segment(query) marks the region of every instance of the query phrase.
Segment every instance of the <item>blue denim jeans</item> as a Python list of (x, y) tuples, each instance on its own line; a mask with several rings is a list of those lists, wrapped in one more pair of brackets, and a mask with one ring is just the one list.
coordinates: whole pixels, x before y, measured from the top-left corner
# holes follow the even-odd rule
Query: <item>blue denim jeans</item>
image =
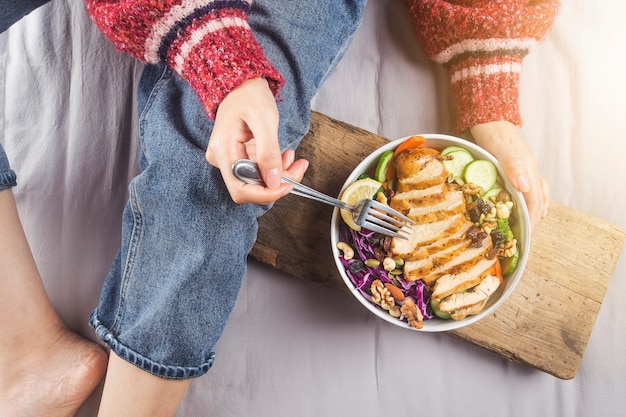
[[(219, 171), (205, 161), (205, 151), (213, 126), (194, 93), (182, 79), (165, 66), (152, 65), (145, 68), (140, 82), (138, 96), (141, 173), (130, 184), (130, 198), (124, 211), (121, 247), (106, 279), (98, 306), (91, 316), (91, 323), (97, 334), (120, 357), (146, 371), (164, 378), (181, 379), (196, 377), (206, 373), (214, 361), (213, 347), (220, 336), (233, 307), (245, 272), (247, 256), (256, 239), (257, 219), (269, 207), (249, 204), (238, 205), (233, 202), (223, 182)], [(249, 21), (267, 56), (287, 80), (278, 105), (280, 115), (279, 138), (282, 149), (295, 149), (309, 128), (310, 103), (319, 86), (341, 57), (361, 21), (365, 0), (272, 1), (261, 0), (254, 3)]]
[(0, 145), (0, 190), (10, 188), (16, 185), (16, 175), (14, 171), (10, 167), (8, 159), (5, 153), (1, 144)]
[(49, 2), (51, 0), (0, 0), (0, 34), (6, 30), (12, 25), (23, 17), (44, 4)]

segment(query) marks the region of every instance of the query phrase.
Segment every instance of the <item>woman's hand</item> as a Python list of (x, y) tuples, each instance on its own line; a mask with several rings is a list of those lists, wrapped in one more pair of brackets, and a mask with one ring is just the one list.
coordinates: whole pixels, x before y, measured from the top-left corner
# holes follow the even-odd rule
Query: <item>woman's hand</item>
[[(247, 81), (231, 91), (221, 103), (217, 111), (214, 126), (206, 153), (206, 158), (208, 162), (220, 169), (223, 178), (233, 200), (237, 203), (249, 203), (268, 204), (277, 200), (288, 193), (293, 188), (289, 185), (281, 183), (281, 176), (285, 175), (297, 181), (301, 180), (308, 166), (308, 161), (304, 160), (295, 161), (295, 151), (288, 150), (281, 154), (278, 139), (278, 125), (279, 117), (275, 99), (266, 81), (260, 77)], [(258, 163), (265, 186), (245, 184), (234, 177), (231, 171), (234, 161), (243, 158), (250, 159)]]
[(501, 164), (505, 174), (514, 187), (523, 193), (529, 212), (532, 230), (538, 224), (539, 220), (546, 216), (549, 202), (549, 193), (547, 184), (539, 172), (536, 160), (522, 136), (518, 127), (509, 121), (497, 121), (477, 125), (471, 128), (470, 131), (477, 144), (485, 149), (495, 156)]

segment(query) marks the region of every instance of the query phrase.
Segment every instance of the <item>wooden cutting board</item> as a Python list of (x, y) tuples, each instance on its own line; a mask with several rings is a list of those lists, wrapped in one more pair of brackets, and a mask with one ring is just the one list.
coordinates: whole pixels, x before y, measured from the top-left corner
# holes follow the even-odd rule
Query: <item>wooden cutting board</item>
[[(513, 361), (528, 365), (562, 379), (570, 379), (575, 377), (626, 237), (626, 233), (613, 225), (552, 201), (547, 218), (541, 222), (534, 233), (527, 268), (517, 288), (507, 301), (488, 317), (465, 328), (448, 332), (452, 335), (494, 352)], [(330, 246), (330, 226), (332, 207), (310, 200), (290, 195), (278, 201), (271, 210), (259, 220), (259, 238), (251, 254), (256, 259), (287, 273), (349, 293), (335, 266)], [(333, 196), (338, 195), (344, 181), (357, 164), (375, 149), (389, 141), (385, 138), (314, 112), (312, 118), (310, 131), (298, 150), (298, 156), (310, 160), (311, 164), (303, 182)]]

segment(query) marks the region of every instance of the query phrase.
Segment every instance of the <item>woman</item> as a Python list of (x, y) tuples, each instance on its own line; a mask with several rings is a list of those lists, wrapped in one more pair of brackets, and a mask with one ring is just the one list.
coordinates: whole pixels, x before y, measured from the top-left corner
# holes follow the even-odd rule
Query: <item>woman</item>
[[(218, 1), (151, 2), (146, 0), (87, 1), (87, 9), (100, 29), (122, 50), (147, 63), (139, 86), (138, 97), (142, 172), (130, 184), (130, 198), (123, 217), (122, 245), (105, 283), (99, 305), (91, 317), (92, 326), (111, 351), (99, 415), (172, 416), (192, 379), (206, 373), (215, 359), (211, 349), (223, 331), (245, 271), (246, 257), (256, 238), (256, 218), (290, 189), (278, 180), (284, 174), (300, 181), (309, 163), (294, 158), (294, 150), (308, 129), (311, 98), (345, 51), (361, 20), (365, 1), (272, 2)], [(521, 60), (531, 47), (545, 36), (557, 12), (556, 2), (473, 2), (468, 6), (439, 1), (410, 1), (409, 8), (426, 55), (450, 68), (459, 131), (470, 129), (477, 142), (498, 157), (512, 183), (524, 193), (535, 225), (547, 206), (547, 192), (533, 158), (518, 131), (517, 82)], [(5, 370), (0, 379), (0, 414), (72, 415), (103, 377), (107, 359), (101, 349), (68, 331), (49, 303), (20, 225), (11, 190), (16, 176), (0, 152), (0, 237), (0, 290), (8, 300), (0, 308), (0, 321), (7, 336), (0, 347), (0, 363)], [(267, 187), (245, 185), (231, 177), (230, 166), (242, 156), (258, 161)]]

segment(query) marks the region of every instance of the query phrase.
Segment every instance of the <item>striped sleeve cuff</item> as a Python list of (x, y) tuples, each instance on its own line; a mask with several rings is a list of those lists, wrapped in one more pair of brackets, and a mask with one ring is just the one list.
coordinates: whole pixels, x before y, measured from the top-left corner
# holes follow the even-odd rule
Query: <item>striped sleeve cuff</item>
[(197, 93), (210, 116), (214, 117), (218, 105), (231, 90), (250, 78), (266, 78), (275, 96), (284, 82), (280, 74), (266, 58), (261, 47), (256, 40), (247, 21), (252, 0), (164, 0), (159, 2), (146, 0), (86, 0), (89, 13), (102, 31), (118, 48), (143, 61), (150, 63), (166, 63), (187, 80)]
[(519, 79), (521, 68), (521, 58), (508, 56), (506, 60), (501, 57), (495, 60), (487, 60), (480, 62), (467, 61), (451, 67), (452, 89), (455, 100), (455, 111), (456, 131), (462, 132), (471, 127), (478, 124), (494, 121), (506, 120), (520, 126), (522, 122), (519, 106)]
[[(185, 7), (184, 1), (179, 8), (174, 8), (154, 27), (152, 35), (146, 40), (146, 58), (164, 60), (194, 88), (210, 117), (214, 118), (219, 104), (228, 93), (246, 80), (254, 78), (265, 78), (276, 97), (284, 82), (281, 75), (266, 58), (247, 21), (247, 3), (235, 1), (214, 1), (201, 8)], [(175, 27), (176, 31), (166, 30)], [(231, 7), (239, 2), (238, 7)]]
[[(247, 22), (247, 18), (244, 11), (229, 9), (212, 11), (194, 19), (188, 30), (170, 41), (161, 42), (160, 54), (165, 51), (165, 61), (185, 79), (189, 82), (199, 96), (210, 117), (214, 118), (219, 104), (230, 91), (248, 79), (257, 78), (266, 78), (275, 97), (284, 83), (282, 76), (266, 58), (261, 47), (256, 40)], [(166, 47), (162, 46), (169, 43)]]
[(536, 42), (533, 38), (527, 39), (500, 39), (468, 40), (450, 46), (435, 56), (434, 60), (449, 68), (452, 89), (455, 100), (455, 110), (456, 130), (461, 132), (476, 124), (502, 120), (506, 120), (518, 125), (522, 123), (519, 106), (519, 82), (523, 59)]
[(507, 120), (521, 125), (518, 100), (519, 79), (522, 60), (537, 43), (544, 39), (551, 27), (558, 12), (559, 0), (516, 1), (512, 0), (491, 1), (485, 0), (465, 2), (446, 0), (405, 0), (409, 5), (420, 43), (427, 57), (449, 68), (455, 100), (456, 126), (460, 132), (478, 123), (500, 120)]

